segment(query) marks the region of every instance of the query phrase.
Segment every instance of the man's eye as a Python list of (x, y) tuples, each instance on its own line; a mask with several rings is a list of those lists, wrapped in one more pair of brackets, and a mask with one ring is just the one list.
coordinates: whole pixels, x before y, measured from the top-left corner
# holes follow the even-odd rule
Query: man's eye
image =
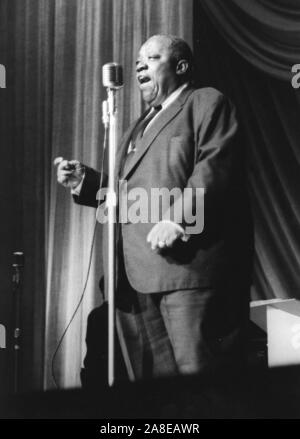
[(159, 56), (149, 56), (148, 59), (159, 59)]

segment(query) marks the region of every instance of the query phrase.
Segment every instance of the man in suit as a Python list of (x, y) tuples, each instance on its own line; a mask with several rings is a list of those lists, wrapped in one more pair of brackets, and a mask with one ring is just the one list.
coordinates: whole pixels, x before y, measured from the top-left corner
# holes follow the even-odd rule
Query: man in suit
[[(189, 47), (181, 38), (165, 35), (156, 35), (147, 40), (140, 49), (136, 64), (136, 77), (143, 98), (149, 108), (126, 132), (119, 146), (116, 159), (116, 178), (120, 181), (119, 198), (121, 206), (127, 193), (146, 194), (149, 200), (154, 189), (178, 190), (167, 206), (154, 206), (156, 221), (150, 214), (147, 221), (134, 221), (129, 217), (121, 222), (119, 205), (116, 316), (118, 337), (129, 377), (133, 380), (146, 378), (214, 371), (220, 366), (237, 364), (241, 358), (248, 314), (251, 256), (251, 237), (240, 160), (242, 146), (238, 140), (238, 126), (234, 106), (224, 95), (212, 88), (194, 89), (192, 85), (193, 57)], [(65, 161), (58, 166), (58, 182), (72, 188), (75, 203), (97, 207), (96, 195), (101, 177), (98, 172), (76, 161)], [(104, 226), (104, 273), (107, 274), (106, 231)], [(134, 200), (126, 199), (127, 213), (134, 211)], [(199, 189), (204, 189), (204, 228), (195, 223), (203, 217), (203, 193)], [(108, 180), (103, 175), (103, 187)]]

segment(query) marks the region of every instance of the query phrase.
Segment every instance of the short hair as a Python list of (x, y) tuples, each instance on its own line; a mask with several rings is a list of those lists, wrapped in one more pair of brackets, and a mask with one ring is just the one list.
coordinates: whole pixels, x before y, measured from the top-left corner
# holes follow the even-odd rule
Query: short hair
[(182, 76), (182, 80), (187, 81), (192, 81), (194, 74), (194, 58), (193, 53), (190, 47), (186, 41), (181, 38), (174, 35), (166, 34), (158, 34), (150, 37), (149, 40), (153, 38), (158, 38), (165, 39), (169, 41), (169, 46), (171, 59), (174, 63), (174, 68), (180, 60), (185, 59), (188, 63), (188, 68), (186, 73)]

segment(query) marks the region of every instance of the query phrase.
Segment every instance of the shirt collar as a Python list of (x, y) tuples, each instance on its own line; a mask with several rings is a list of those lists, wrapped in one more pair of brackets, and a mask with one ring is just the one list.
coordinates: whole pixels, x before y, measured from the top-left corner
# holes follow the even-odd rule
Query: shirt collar
[[(161, 111), (165, 109), (169, 106), (178, 98), (180, 94), (188, 85), (188, 83), (185, 83), (179, 87), (169, 95), (161, 105)], [(152, 107), (151, 112), (153, 111), (153, 108)]]
[(170, 94), (165, 101), (161, 104), (162, 106), (162, 110), (166, 108), (170, 105), (177, 99), (180, 94), (188, 85), (188, 83), (185, 83), (182, 85)]

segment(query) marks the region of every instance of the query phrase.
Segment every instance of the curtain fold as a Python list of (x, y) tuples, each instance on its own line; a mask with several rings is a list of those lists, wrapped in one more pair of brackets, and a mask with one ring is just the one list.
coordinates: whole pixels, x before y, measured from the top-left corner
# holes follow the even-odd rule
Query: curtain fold
[(292, 76), (291, 71), (292, 66), (300, 61), (300, 8), (298, 0), (226, 0), (200, 0), (201, 4), (220, 33), (239, 54), (259, 69), (279, 79), (290, 81)]

